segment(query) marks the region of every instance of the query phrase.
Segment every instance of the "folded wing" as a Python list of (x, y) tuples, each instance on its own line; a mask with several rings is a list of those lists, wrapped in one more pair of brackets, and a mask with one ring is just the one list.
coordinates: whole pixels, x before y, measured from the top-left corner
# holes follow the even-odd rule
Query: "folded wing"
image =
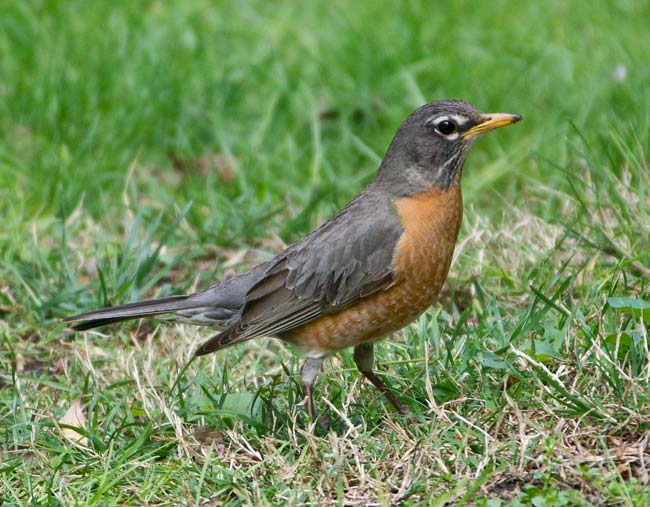
[(323, 315), (338, 312), (368, 295), (391, 286), (395, 277), (392, 269), (394, 252), (403, 231), (390, 197), (382, 192), (367, 189), (329, 221), (295, 245), (290, 247), (270, 262), (264, 276), (247, 291), (243, 308), (239, 320), (220, 333), (212, 337), (197, 350), (196, 355), (204, 355), (232, 344), (258, 336), (276, 336), (307, 323)]

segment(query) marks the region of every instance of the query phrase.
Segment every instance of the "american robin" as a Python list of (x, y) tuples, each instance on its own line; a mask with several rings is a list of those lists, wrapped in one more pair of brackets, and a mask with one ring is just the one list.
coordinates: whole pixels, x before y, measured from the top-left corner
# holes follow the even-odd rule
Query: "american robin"
[(314, 419), (313, 389), (325, 357), (349, 347), (354, 347), (354, 360), (360, 372), (382, 392), (401, 414), (408, 414), (407, 408), (373, 371), (375, 341), (393, 333), (413, 321), (433, 303), (448, 273), (462, 217), (461, 173), (467, 152), (477, 138), (486, 132), (522, 120), (515, 114), (484, 114), (465, 101), (450, 100), (430, 103), (417, 109), (400, 126), (389, 147), (375, 177), (354, 199), (327, 222), (271, 259), (240, 275), (193, 294), (139, 302), (97, 310), (66, 318), (77, 322), (72, 329), (85, 330), (111, 323), (161, 314), (172, 314), (177, 321), (221, 329), (199, 347), (194, 354), (201, 356), (256, 337), (268, 336), (287, 341), (302, 349), (306, 358), (301, 368), (302, 387), (308, 413)]

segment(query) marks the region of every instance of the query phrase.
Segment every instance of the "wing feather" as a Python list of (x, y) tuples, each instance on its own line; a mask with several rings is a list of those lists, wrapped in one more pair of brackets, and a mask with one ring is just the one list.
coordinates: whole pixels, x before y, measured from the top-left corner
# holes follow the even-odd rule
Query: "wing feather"
[(394, 252), (403, 231), (392, 201), (388, 195), (377, 190), (367, 189), (329, 221), (298, 243), (288, 248), (271, 261), (264, 275), (246, 293), (244, 306), (238, 321), (203, 344), (196, 354), (205, 354), (236, 342), (259, 336), (276, 336), (307, 323), (323, 315), (340, 311), (372, 293), (389, 287), (394, 281), (395, 275), (392, 269)]

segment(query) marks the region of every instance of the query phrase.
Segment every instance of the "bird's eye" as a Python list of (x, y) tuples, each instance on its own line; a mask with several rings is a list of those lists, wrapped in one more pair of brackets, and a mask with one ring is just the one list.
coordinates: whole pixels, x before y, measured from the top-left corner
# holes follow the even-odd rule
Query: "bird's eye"
[(455, 132), (457, 128), (457, 126), (453, 121), (446, 119), (442, 120), (435, 124), (435, 129), (443, 135), (447, 136)]

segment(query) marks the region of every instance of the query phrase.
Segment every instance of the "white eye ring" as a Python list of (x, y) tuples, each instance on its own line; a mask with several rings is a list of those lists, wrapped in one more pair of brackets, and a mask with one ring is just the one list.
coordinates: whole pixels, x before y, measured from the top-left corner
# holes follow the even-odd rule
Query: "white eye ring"
[(429, 121), (429, 124), (432, 125), (436, 132), (436, 133), (449, 140), (456, 140), (459, 136), (459, 122), (454, 118), (447, 116), (441, 116), (436, 118)]

